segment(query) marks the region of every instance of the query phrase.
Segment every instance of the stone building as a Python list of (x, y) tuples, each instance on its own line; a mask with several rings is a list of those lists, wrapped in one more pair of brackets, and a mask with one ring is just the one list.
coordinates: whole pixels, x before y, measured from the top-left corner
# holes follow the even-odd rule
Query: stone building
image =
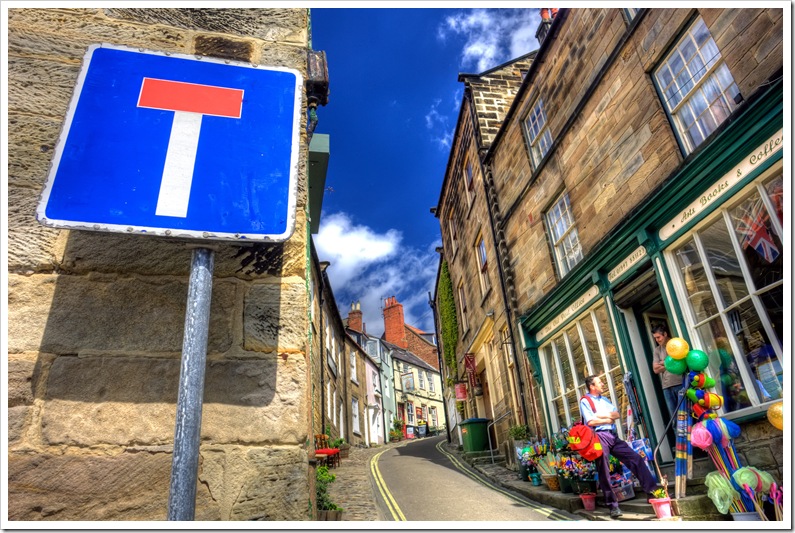
[[(10, 520), (162, 520), (166, 519), (191, 248), (190, 242), (162, 237), (48, 228), (36, 223), (36, 208), (87, 46), (100, 43), (290, 68), (306, 76), (310, 46), (308, 9), (236, 9), (14, 8), (8, 10), (8, 319), (8, 516)], [(295, 230), (285, 243), (216, 243), (195, 516), (199, 520), (305, 520), (311, 518), (314, 472), (307, 461), (311, 446), (311, 370), (309, 362), (309, 217), (306, 119), (301, 121)], [(303, 93), (300, 117), (306, 116), (307, 97)]]
[[(736, 442), (743, 461), (781, 477), (783, 468), (782, 435), (765, 418), (770, 404), (783, 398), (782, 380), (788, 363), (783, 358), (785, 304), (783, 298), (783, 146), (783, 21), (786, 9), (617, 9), (562, 9), (556, 14), (489, 147), (480, 153), (472, 177), (479, 185), (466, 187), (466, 158), (453, 159), (437, 210), (444, 244), (443, 256), (460, 291), (455, 292), (462, 329), (461, 357), (468, 350), (467, 327), (481, 330), (492, 304), (481, 295), (484, 271), (495, 286), (503, 280), (519, 312), (513, 348), (528, 355), (544, 432), (549, 435), (579, 419), (578, 401), (588, 374), (602, 375), (623, 416), (630, 402), (622, 378), (632, 373), (642, 420), (635, 430), (650, 439), (664, 463), (672, 461), (672, 443), (666, 436), (667, 414), (658, 377), (652, 372), (652, 326), (662, 324), (710, 357), (706, 372), (717, 380), (716, 392), (726, 399), (719, 414), (740, 424), (743, 432)], [(480, 230), (498, 244), (487, 248), (485, 267), (471, 247), (478, 246)], [(470, 189), (489, 198), (482, 208), (469, 206)], [(455, 260), (456, 248), (468, 251), (469, 263)], [(710, 468), (708, 459), (695, 464), (695, 476)], [(466, 141), (460, 122), (456, 146)], [(488, 263), (503, 265), (498, 273)]]

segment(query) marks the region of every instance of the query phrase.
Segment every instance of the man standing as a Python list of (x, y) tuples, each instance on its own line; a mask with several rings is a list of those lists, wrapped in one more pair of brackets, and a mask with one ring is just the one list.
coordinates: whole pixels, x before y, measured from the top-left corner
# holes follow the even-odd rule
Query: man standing
[(675, 417), (679, 398), (678, 393), (682, 386), (683, 378), (666, 370), (664, 363), (667, 356), (666, 345), (670, 339), (670, 335), (665, 325), (657, 325), (652, 330), (652, 334), (657, 345), (654, 349), (653, 356), (653, 372), (661, 376), (661, 382), (668, 411), (671, 417)]
[(580, 409), (586, 424), (594, 429), (602, 445), (603, 455), (595, 461), (598, 474), (598, 479), (600, 487), (605, 496), (605, 503), (610, 509), (610, 518), (617, 518), (622, 516), (616, 496), (612, 489), (609, 468), (609, 461), (610, 455), (615, 456), (621, 463), (626, 465), (639, 481), (642, 489), (653, 498), (659, 498), (664, 497), (665, 491), (657, 486), (656, 482), (641, 456), (634, 451), (627, 443), (618, 437), (616, 430), (615, 421), (620, 416), (614, 404), (607, 398), (602, 396), (603, 384), (599, 377), (591, 375), (585, 378), (585, 384), (589, 391), (587, 396), (592, 398), (595, 410), (591, 408), (590, 402), (584, 397), (580, 402)]

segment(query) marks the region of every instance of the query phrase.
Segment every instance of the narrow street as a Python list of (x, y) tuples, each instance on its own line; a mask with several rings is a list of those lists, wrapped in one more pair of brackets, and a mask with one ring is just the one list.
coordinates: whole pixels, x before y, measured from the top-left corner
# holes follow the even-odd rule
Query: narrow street
[(333, 501), (345, 509), (344, 520), (427, 521), (545, 521), (576, 520), (580, 517), (546, 506), (494, 485), (450, 451), (445, 436), (439, 436), (413, 441), (406, 441), (377, 448), (352, 450), (350, 459), (343, 459), (341, 467), (334, 469), (337, 479), (329, 488)]

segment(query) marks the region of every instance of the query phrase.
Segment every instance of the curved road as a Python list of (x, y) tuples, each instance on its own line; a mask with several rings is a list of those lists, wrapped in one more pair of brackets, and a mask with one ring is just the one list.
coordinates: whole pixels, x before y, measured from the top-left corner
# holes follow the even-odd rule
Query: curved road
[(535, 521), (570, 520), (574, 518), (569, 514), (533, 501), (495, 485), (446, 449), (447, 445), (445, 436), (409, 441), (404, 445), (385, 450), (372, 457), (370, 467), (378, 495), (378, 503), (386, 520), (406, 521)]

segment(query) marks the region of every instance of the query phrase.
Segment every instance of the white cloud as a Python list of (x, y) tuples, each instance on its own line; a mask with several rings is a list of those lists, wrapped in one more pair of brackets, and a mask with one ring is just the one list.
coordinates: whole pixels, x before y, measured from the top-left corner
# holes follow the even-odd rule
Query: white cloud
[(452, 142), (452, 128), (450, 124), (450, 117), (446, 115), (439, 113), (438, 108), (442, 101), (441, 99), (436, 99), (428, 112), (425, 116), (426, 127), (436, 133), (431, 136), (431, 140), (438, 145), (440, 149), (444, 149), (449, 150)]
[(463, 10), (445, 19), (442, 25), (438, 28), (437, 35), (442, 42), (449, 42), (452, 35), (462, 35), (465, 40), (461, 54), (462, 67), (475, 67), (477, 72), (483, 72), (538, 48), (535, 35), (540, 19), (539, 9), (474, 9), (472, 10)]
[(433, 249), (441, 243), (436, 243), (426, 251), (401, 246), (402, 235), (399, 231), (391, 229), (381, 235), (366, 226), (354, 224), (349, 215), (341, 212), (329, 215), (324, 214), (320, 229), (314, 240), (320, 261), (330, 261), (327, 272), (337, 304), (343, 319), (347, 316), (351, 302), (359, 301), (368, 333), (378, 335), (383, 332), (383, 319), (382, 310), (384, 298), (395, 296), (404, 307), (405, 323), (433, 333), (433, 322), (428, 303), (428, 291), (433, 291), (438, 265), (438, 256)]

